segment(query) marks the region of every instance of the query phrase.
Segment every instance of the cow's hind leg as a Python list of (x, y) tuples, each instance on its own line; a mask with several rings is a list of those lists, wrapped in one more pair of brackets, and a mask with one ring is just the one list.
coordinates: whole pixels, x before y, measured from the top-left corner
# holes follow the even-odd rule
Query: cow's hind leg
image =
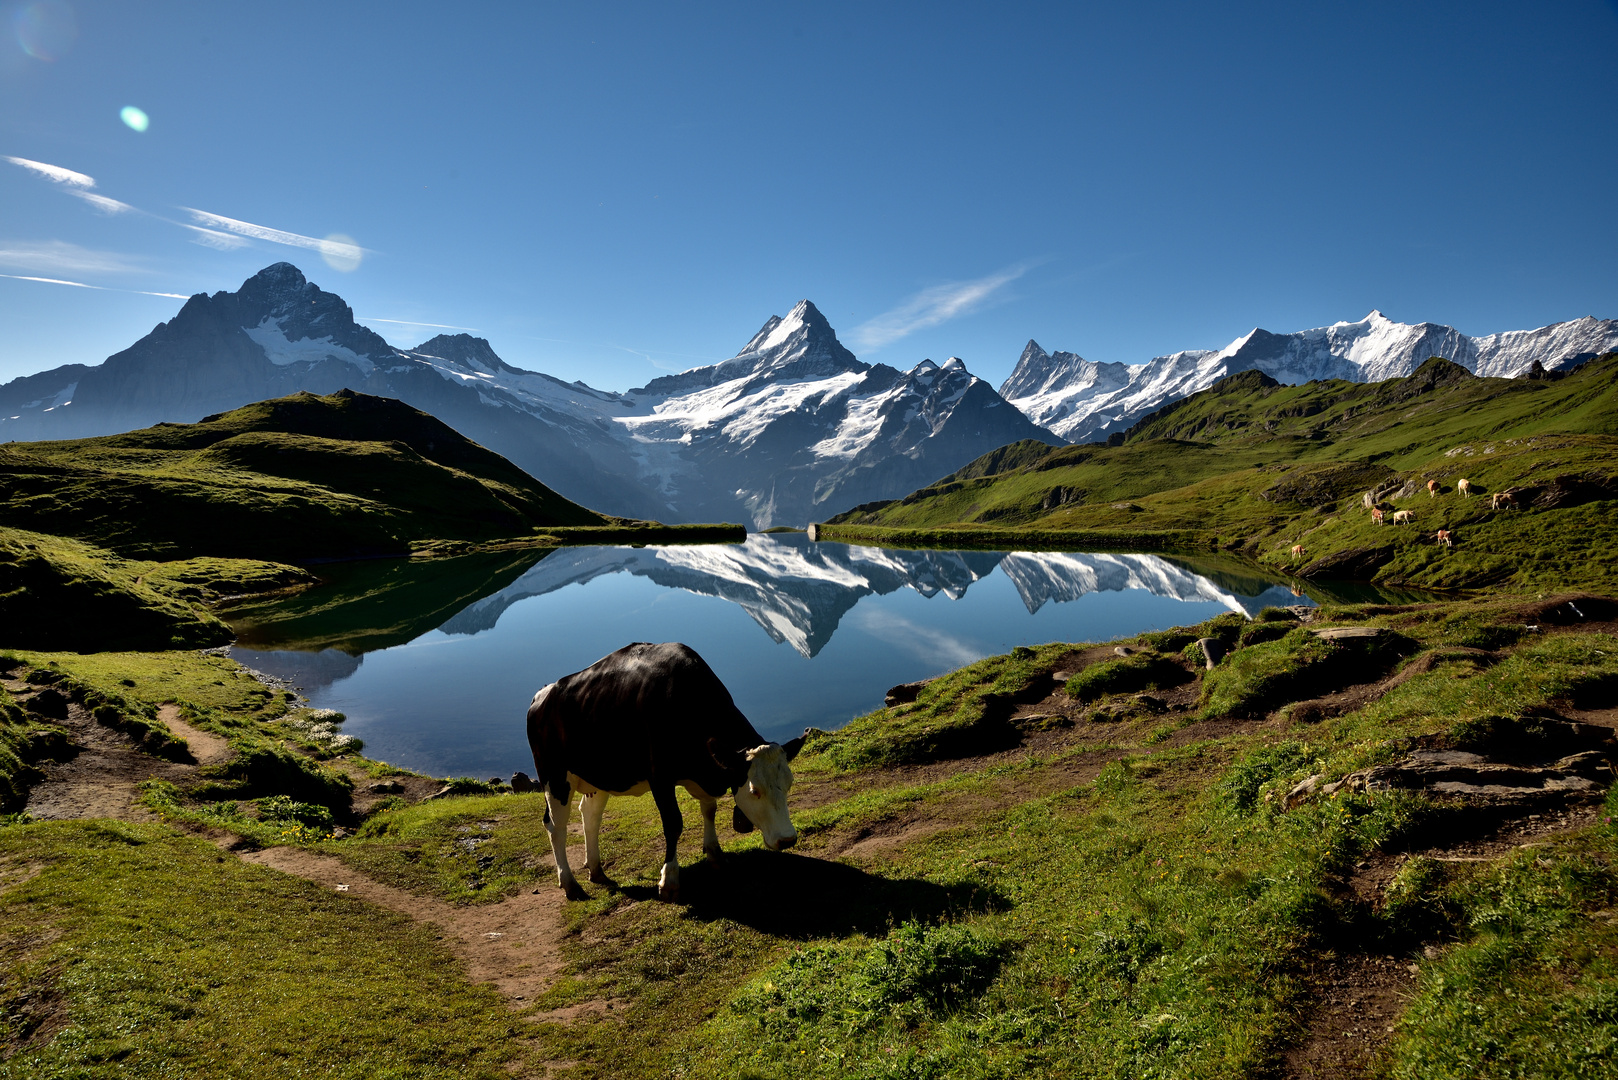
[(546, 791), (547, 805), (546, 824), (557, 869), (559, 885), (567, 894), (570, 899), (582, 898), (585, 894), (577, 882), (570, 868), (567, 855), (567, 836), (570, 817), (569, 790), (565, 782), (560, 785), (549, 786)]
[(679, 867), (677, 855), (677, 843), (683, 828), (683, 821), (673, 785), (653, 786), (652, 794), (660, 814), (665, 836), (665, 858), (659, 881), (659, 899), (666, 901), (676, 901), (679, 894)]
[(607, 793), (599, 791), (581, 796), (580, 810), (585, 836), (588, 876), (592, 883), (607, 885), (612, 883), (602, 870), (599, 848), (599, 831), (608, 797)]

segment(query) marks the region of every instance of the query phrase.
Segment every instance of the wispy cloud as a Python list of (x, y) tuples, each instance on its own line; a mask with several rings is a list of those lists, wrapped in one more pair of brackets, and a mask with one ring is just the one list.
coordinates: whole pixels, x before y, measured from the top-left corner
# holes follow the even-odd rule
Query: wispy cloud
[(6, 161), (31, 171), (40, 176), (55, 183), (62, 184), (73, 188), (84, 189), (96, 187), (93, 177), (59, 166), (17, 157), (6, 156)]
[(0, 274), (0, 278), (75, 287), (97, 291), (109, 291), (166, 298), (189, 299), (188, 295), (139, 290), (118, 289), (62, 279), (22, 275)]
[(367, 251), (347, 237), (336, 234), (320, 239), (260, 225), (189, 207), (182, 207), (198, 225), (186, 226), (208, 238), (197, 241), (219, 247), (218, 238), (229, 235), (279, 244), (319, 252), (327, 263), (335, 269), (347, 271), (356, 268)]
[(356, 316), (357, 320), (363, 322), (378, 322), (406, 326), (461, 330), (473, 333), (481, 332), (477, 328), (408, 320), (389, 319), (377, 317)]
[(194, 243), (220, 250), (233, 250), (248, 246), (250, 242), (247, 238), (233, 234), (191, 225), (181, 225), (191, 232)]
[(127, 256), (113, 252), (99, 251), (62, 241), (48, 241), (40, 243), (7, 243), (0, 240), (0, 265), (41, 274), (58, 274), (87, 275), (136, 273), (144, 272), (145, 268)]
[(81, 190), (73, 190), (71, 194), (81, 199), (103, 214), (111, 215), (127, 212), (134, 209), (131, 205), (112, 198)]
[(251, 223), (187, 207), (182, 207), (201, 225), (213, 230), (220, 230), (240, 236), (295, 247), (318, 251), (326, 241)]
[(868, 321), (853, 330), (851, 336), (857, 346), (867, 349), (878, 349), (919, 330), (928, 328), (974, 311), (1006, 285), (1024, 275), (1030, 267), (1024, 264), (976, 280), (939, 285), (922, 291), (899, 306)]

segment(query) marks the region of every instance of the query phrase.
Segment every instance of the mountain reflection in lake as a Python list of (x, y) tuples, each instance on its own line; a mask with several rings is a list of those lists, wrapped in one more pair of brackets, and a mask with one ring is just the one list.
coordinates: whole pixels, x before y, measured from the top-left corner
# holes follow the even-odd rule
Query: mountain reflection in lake
[(1226, 610), (1254, 613), (1264, 606), (1310, 602), (1246, 569), (1210, 568), (1156, 555), (904, 550), (809, 542), (802, 534), (750, 535), (745, 544), (660, 547), (586, 547), (418, 563), (397, 560), (330, 569), (331, 584), (278, 603), (231, 611), (239, 639), (232, 655), (251, 667), (290, 679), (317, 705), (348, 714), (347, 732), (365, 739), (368, 755), (435, 775), (501, 776), (530, 765), (522, 718), (535, 689), (632, 641), (683, 640), (703, 654), (765, 737), (786, 739), (810, 725), (832, 729), (879, 705), (888, 686), (933, 675), (1028, 642), (1103, 640), (1203, 620)]

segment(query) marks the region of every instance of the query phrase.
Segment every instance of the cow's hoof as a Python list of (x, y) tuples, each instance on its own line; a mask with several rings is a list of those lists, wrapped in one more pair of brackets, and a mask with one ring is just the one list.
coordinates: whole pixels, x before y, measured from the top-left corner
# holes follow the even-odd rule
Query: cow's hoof
[(723, 853), (719, 850), (707, 850), (705, 854), (706, 861), (711, 865), (717, 866), (722, 865), (723, 859)]
[(616, 884), (599, 867), (590, 869), (588, 877), (591, 882), (599, 885), (610, 886)]
[(658, 891), (658, 897), (660, 901), (673, 903), (678, 901), (679, 897), (679, 888), (676, 883), (675, 885), (660, 885)]

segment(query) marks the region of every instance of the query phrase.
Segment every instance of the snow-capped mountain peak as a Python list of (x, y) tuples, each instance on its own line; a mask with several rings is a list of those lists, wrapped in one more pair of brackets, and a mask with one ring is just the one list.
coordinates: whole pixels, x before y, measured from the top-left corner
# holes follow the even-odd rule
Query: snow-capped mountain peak
[(1283, 335), (1256, 327), (1218, 351), (1194, 350), (1157, 357), (1142, 365), (1095, 365), (1071, 353), (1048, 354), (1031, 340), (1012, 374), (1001, 387), (1002, 395), (1036, 421), (1072, 442), (1097, 440), (1123, 430), (1157, 408), (1206, 388), (1227, 375), (1254, 368), (1287, 385), (1319, 380), (1380, 381), (1409, 374), (1430, 356), (1442, 356), (1480, 375), (1511, 376), (1527, 369), (1537, 359), (1548, 371), (1586, 360), (1618, 348), (1618, 320), (1581, 319), (1535, 330), (1471, 338), (1448, 326), (1431, 323), (1403, 324), (1374, 309), (1365, 318)]
[(735, 356), (716, 364), (699, 367), (653, 380), (640, 391), (631, 392), (638, 396), (674, 396), (736, 380), (758, 377), (774, 380), (825, 377), (848, 372), (862, 372), (869, 369), (841, 344), (825, 316), (808, 300), (800, 300), (784, 318), (773, 315)]

